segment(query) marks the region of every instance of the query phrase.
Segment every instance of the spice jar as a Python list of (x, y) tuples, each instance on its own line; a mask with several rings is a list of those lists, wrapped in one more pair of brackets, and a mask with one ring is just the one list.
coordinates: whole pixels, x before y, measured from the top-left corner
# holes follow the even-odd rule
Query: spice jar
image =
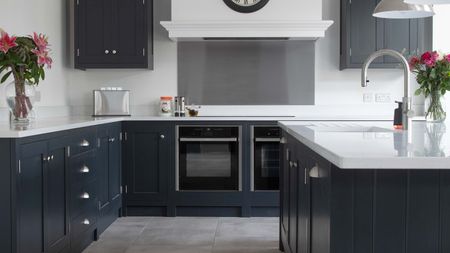
[(163, 96), (161, 97), (160, 98), (160, 115), (163, 116), (168, 116), (166, 117), (172, 116), (173, 111), (172, 108), (172, 97), (170, 96)]

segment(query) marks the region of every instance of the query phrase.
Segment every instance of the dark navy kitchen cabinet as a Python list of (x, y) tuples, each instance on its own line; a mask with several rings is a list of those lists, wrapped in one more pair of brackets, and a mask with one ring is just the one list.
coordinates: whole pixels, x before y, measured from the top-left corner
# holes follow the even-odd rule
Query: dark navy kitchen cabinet
[(168, 179), (169, 172), (173, 167), (173, 160), (175, 159), (174, 142), (174, 135), (175, 133), (174, 124), (157, 122), (126, 122), (124, 125), (124, 136), (125, 140), (124, 153), (124, 165), (125, 210), (126, 215), (166, 215), (168, 202)]
[(363, 252), (383, 253), (388, 252), (402, 252), (413, 253), (426, 252), (439, 253), (448, 252), (449, 246), (446, 239), (449, 235), (450, 207), (448, 203), (450, 179), (449, 172), (429, 169), (417, 170), (369, 170), (340, 169), (288, 134), (284, 133), (286, 142), (283, 146), (284, 164), (281, 177), (281, 191), (280, 248), (289, 253), (300, 252), (315, 253)]
[(98, 229), (100, 234), (119, 217), (120, 213), (122, 200), (121, 197), (122, 192), (121, 179), (121, 165), (122, 161), (121, 156), (121, 148), (122, 136), (120, 124), (103, 126), (98, 128), (97, 143), (98, 146), (96, 155), (97, 157), (98, 200), (99, 212)]
[[(381, 49), (394, 49), (408, 56), (412, 54), (420, 53), (432, 49), (432, 18), (404, 20), (384, 19), (376, 18), (372, 16), (373, 11), (380, 0), (341, 0), (341, 35), (340, 58), (340, 69), (357, 68), (361, 68), (366, 58), (372, 53)], [(372, 67), (379, 68), (393, 68), (398, 66), (398, 62), (388, 56), (375, 61)]]
[(153, 69), (153, 0), (75, 0), (74, 2), (75, 58), (75, 67), (79, 69), (100, 68), (140, 68)]
[(66, 162), (67, 160), (67, 147), (63, 139), (58, 140), (44, 141), (24, 144), (19, 147), (20, 153), (20, 158), (18, 180), (18, 242), (27, 242), (17, 244), (18, 252), (28, 253), (29, 252), (67, 252), (69, 245), (69, 219), (67, 186), (68, 182)]

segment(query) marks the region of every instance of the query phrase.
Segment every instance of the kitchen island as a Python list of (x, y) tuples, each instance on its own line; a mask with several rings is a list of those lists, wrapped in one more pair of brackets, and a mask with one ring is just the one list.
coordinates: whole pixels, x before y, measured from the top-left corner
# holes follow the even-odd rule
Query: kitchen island
[(280, 248), (287, 252), (301, 252), (322, 253), (335, 252), (358, 253), (362, 252), (383, 253), (450, 252), (450, 152), (449, 145), (450, 135), (445, 128), (445, 124), (434, 124), (428, 125), (422, 122), (414, 122), (410, 131), (395, 131), (389, 122), (279, 122), (284, 131), (283, 162), (281, 177), (281, 193)]

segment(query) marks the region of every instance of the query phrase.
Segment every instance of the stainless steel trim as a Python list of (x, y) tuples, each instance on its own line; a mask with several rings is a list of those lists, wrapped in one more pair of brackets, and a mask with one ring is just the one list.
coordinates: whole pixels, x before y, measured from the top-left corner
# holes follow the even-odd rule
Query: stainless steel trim
[[(238, 170), (239, 170), (238, 174), (239, 179), (238, 186), (238, 191), (241, 192), (243, 188), (242, 183), (242, 179), (243, 175), (242, 170), (242, 158), (243, 154), (242, 145), (242, 125), (177, 125), (175, 131), (175, 157), (176, 155), (175, 163), (176, 161), (175, 181), (176, 191), (181, 192), (195, 192), (197, 191), (184, 190), (180, 190), (179, 183), (179, 142), (183, 140), (180, 139), (195, 139), (193, 138), (179, 138), (179, 131), (180, 127), (219, 127), (238, 127), (239, 131), (239, 138), (210, 138), (216, 141), (219, 139), (233, 139), (234, 142), (239, 142), (239, 165)], [(234, 191), (211, 190), (201, 190), (201, 192), (236, 192)], [(201, 141), (205, 141), (205, 138), (197, 138)]]
[(283, 139), (279, 138), (255, 138), (255, 140), (254, 138), (255, 142), (280, 142), (281, 144), (281, 140)]
[(182, 142), (237, 142), (238, 140), (238, 138), (179, 138), (179, 141)]

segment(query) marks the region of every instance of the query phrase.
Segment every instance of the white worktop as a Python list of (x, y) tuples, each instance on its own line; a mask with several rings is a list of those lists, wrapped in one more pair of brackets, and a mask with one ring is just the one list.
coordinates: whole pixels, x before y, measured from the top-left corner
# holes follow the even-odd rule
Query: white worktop
[(170, 117), (148, 116), (136, 116), (134, 117), (103, 117), (99, 118), (87, 117), (64, 117), (39, 119), (25, 126), (12, 125), (7, 122), (0, 123), (0, 138), (20, 138), (68, 130), (92, 126), (110, 123), (126, 121), (272, 121), (276, 122), (281, 120), (286, 121), (298, 119), (294, 117), (277, 117), (273, 116), (269, 117), (192, 117)]
[(278, 124), (286, 131), (305, 145), (341, 169), (450, 169), (450, 129), (446, 129), (445, 124), (427, 124), (422, 121), (414, 121), (410, 131), (393, 130), (392, 122), (302, 122), (282, 121)]

